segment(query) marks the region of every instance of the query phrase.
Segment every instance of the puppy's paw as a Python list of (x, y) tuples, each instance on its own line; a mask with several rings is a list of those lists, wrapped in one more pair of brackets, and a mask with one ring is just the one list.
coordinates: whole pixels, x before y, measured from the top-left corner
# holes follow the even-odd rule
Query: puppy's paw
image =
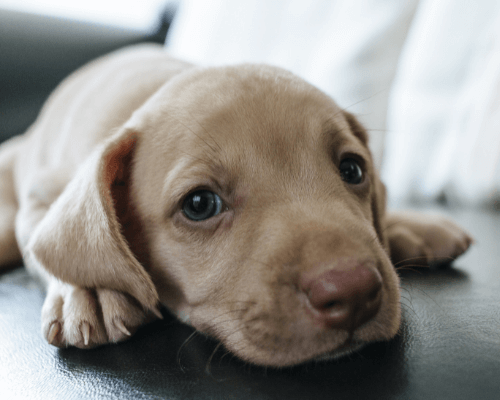
[(75, 346), (81, 348), (91, 348), (111, 342), (115, 343), (127, 339), (143, 324), (161, 316), (158, 312), (144, 312), (135, 300), (126, 295), (112, 290), (104, 289), (90, 290), (73, 286), (53, 280), (49, 287), (47, 296), (42, 309), (42, 333), (49, 343), (58, 347)]
[(444, 263), (450, 262), (465, 252), (473, 242), (472, 238), (465, 230), (446, 218), (439, 216), (409, 213), (394, 213), (387, 216), (386, 232), (390, 247), (391, 259), (396, 266), (405, 265), (424, 265)]
[(128, 339), (140, 326), (157, 318), (162, 318), (161, 313), (157, 310), (145, 313), (144, 311), (134, 299), (127, 295), (113, 290), (105, 289), (97, 289), (96, 291), (98, 300), (101, 308), (104, 325), (108, 340), (115, 343)]

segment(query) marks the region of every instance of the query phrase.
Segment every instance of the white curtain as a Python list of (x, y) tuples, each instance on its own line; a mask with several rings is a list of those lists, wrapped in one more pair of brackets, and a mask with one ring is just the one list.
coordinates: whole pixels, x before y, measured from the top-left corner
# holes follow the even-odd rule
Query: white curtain
[(471, 0), (429, 0), (421, 2), (401, 57), (388, 108), (388, 130), (383, 175), (393, 198), (399, 200), (436, 198), (444, 194), (451, 201), (469, 204), (495, 203), (499, 200), (500, 180), (500, 2), (496, 0), (475, 1)]
[(174, 55), (202, 65), (218, 65), (245, 62), (264, 62), (284, 67), (296, 73), (328, 93), (343, 107), (356, 114), (370, 131), (372, 148), (379, 166), (383, 163), (383, 176), (393, 200), (430, 199), (446, 194), (452, 200), (475, 204), (497, 201), (500, 184), (500, 2), (496, 0), (308, 0), (238, 0), (183, 0), (168, 37), (167, 47)]

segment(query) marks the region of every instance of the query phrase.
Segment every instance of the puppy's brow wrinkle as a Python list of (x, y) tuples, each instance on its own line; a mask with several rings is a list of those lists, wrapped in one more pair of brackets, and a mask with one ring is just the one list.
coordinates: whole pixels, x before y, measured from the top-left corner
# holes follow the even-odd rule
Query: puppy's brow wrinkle
[(199, 157), (185, 151), (177, 149), (178, 152), (186, 156), (186, 158), (191, 159), (193, 162), (196, 161), (202, 164), (210, 165), (211, 162), (213, 162), (206, 157), (203, 157), (205, 156)]
[(168, 173), (164, 181), (161, 197), (164, 204), (172, 195), (173, 190), (176, 180), (178, 180), (179, 176), (184, 169), (189, 165), (190, 161), (188, 158), (184, 157), (179, 160), (176, 164)]

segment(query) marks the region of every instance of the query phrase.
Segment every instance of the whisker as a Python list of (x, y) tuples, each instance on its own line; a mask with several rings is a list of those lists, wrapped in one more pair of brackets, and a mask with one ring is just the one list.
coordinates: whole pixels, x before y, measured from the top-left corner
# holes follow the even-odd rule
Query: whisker
[(423, 260), (428, 261), (427, 265), (423, 266), (428, 266), (434, 262), (454, 261), (456, 259), (453, 257), (447, 256), (434, 259), (428, 260), (427, 256), (421, 256), (417, 257), (414, 257), (401, 260), (394, 264), (395, 267), (399, 264), (404, 263), (410, 261), (414, 261)]
[[(410, 288), (412, 291), (416, 291), (422, 295), (426, 298), (430, 299), (434, 304), (440, 308), (441, 308), (441, 305), (423, 289), (414, 286), (411, 281), (409, 282), (405, 282), (406, 285), (410, 286)], [(410, 291), (407, 290), (407, 294), (408, 293), (411, 295)]]
[(211, 354), (209, 358), (205, 367), (205, 371), (209, 377), (210, 375), (211, 377), (211, 363), (214, 356), (218, 350), (222, 345), (222, 344), (223, 343), (219, 342)]
[(188, 337), (181, 345), (178, 350), (176, 360), (182, 372), (185, 372), (185, 370), (181, 364), (181, 352), (184, 346), (188, 346), (187, 345), (199, 332), (195, 330)]
[(425, 256), (418, 256), (414, 257), (410, 257), (399, 261), (393, 264), (396, 268), (397, 267), (401, 264), (412, 261), (419, 261), (424, 260), (422, 261), (427, 261), (427, 257)]
[(403, 308), (412, 314), (415, 318), (419, 320), (420, 319), (418, 315), (414, 309), (413, 310), (412, 300), (402, 296), (402, 298), (410, 303), (410, 304), (401, 303), (401, 307)]
[[(397, 269), (398, 274), (399, 273), (402, 272), (406, 272), (410, 271), (410, 272), (418, 274), (422, 274), (423, 272), (419, 269), (417, 268), (421, 268), (421, 267), (417, 265), (416, 268), (411, 268), (414, 266), (409, 266), (408, 268), (404, 267), (401, 267)], [(404, 280), (405, 277), (400, 275), (400, 278)]]
[(341, 113), (341, 112), (348, 111), (348, 109), (373, 98), (388, 90), (388, 88), (384, 89), (382, 89), (367, 97), (361, 99), (343, 108), (340, 108), (340, 109), (339, 113), (335, 114), (335, 116)]
[(189, 110), (186, 109), (185, 111), (187, 112), (190, 117), (192, 121), (196, 122), (205, 133), (215, 144), (219, 150), (221, 153), (222, 151), (222, 149), (218, 142), (215, 139), (203, 125), (195, 118), (193, 116), (190, 112), (189, 114)]
[(247, 310), (247, 308), (244, 308), (240, 309), (230, 310), (220, 314), (213, 318), (213, 320), (214, 320), (221, 317), (234, 312), (239, 312)]
[(230, 351), (226, 349), (225, 353), (223, 354), (219, 360), (219, 366), (221, 365), (222, 359), (228, 355), (233, 355)]
[[(422, 274), (422, 270), (426, 268), (428, 269), (429, 267), (428, 265), (414, 264), (406, 264), (404, 265), (403, 265), (395, 267), (395, 268), (398, 272), (401, 271), (411, 271), (416, 272)], [(417, 268), (412, 268), (415, 267)]]
[(390, 132), (390, 130), (386, 129), (371, 129), (365, 128), (367, 131), (372, 132)]
[(174, 117), (178, 123), (188, 130), (189, 131), (195, 136), (209, 147), (215, 155), (217, 153), (215, 148), (193, 130), (190, 128), (179, 119)]

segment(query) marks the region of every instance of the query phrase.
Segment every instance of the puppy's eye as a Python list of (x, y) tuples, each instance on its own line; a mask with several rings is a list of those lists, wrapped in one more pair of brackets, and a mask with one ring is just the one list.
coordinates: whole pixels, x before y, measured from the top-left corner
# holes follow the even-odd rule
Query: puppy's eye
[(363, 172), (359, 164), (353, 158), (348, 158), (343, 160), (340, 164), (339, 168), (342, 180), (349, 184), (354, 184), (352, 185), (360, 184), (363, 180)]
[(208, 219), (217, 215), (222, 211), (222, 199), (216, 194), (207, 190), (201, 190), (192, 193), (186, 198), (183, 204), (183, 212), (186, 217), (194, 221), (200, 221)]

